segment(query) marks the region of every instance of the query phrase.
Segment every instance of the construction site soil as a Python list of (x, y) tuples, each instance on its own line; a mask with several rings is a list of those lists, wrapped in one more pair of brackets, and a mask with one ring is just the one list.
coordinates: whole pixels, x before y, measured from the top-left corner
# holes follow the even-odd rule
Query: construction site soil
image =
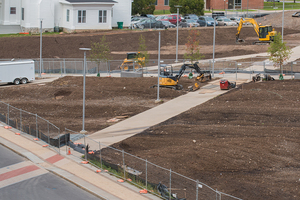
[[(83, 58), (83, 52), (78, 48), (86, 47), (90, 47), (92, 43), (99, 42), (102, 36), (105, 35), (112, 53), (111, 52), (110, 60), (123, 60), (126, 56), (126, 52), (138, 51), (139, 47), (139, 38), (142, 34), (146, 39), (146, 45), (150, 55), (150, 59), (157, 59), (158, 49), (158, 31), (154, 30), (150, 31), (146, 30), (114, 30), (110, 31), (78, 33), (74, 34), (48, 35), (43, 36), (43, 45), (42, 58)], [(245, 26), (241, 32), (240, 38), (245, 39), (246, 42), (242, 44), (235, 44), (236, 27), (217, 27), (216, 34), (216, 43), (215, 58), (259, 53), (267, 51), (268, 45), (251, 45), (253, 42), (259, 40), (252, 26)], [(23, 37), (4, 37), (0, 38), (0, 58), (16, 58), (40, 58), (40, 36), (25, 36)], [(175, 59), (176, 55), (176, 29), (161, 30), (161, 59)], [(204, 59), (212, 59), (213, 27), (202, 27), (197, 29), (201, 32), (199, 37), (201, 48), (200, 52), (205, 56)], [(189, 29), (184, 28), (179, 30), (178, 51), (178, 58), (182, 59), (186, 49), (187, 38)], [(293, 46), (298, 45), (300, 36), (299, 30), (285, 28), (284, 34), (289, 46)], [(281, 31), (280, 27), (275, 30)]]
[[(177, 172), (193, 179), (197, 179), (218, 190), (244, 199), (270, 200), (277, 199), (299, 199), (300, 166), (299, 139), (300, 126), (299, 91), (300, 81), (287, 80), (283, 81), (261, 82), (245, 84), (186, 112), (112, 146), (138, 156), (158, 165)], [(129, 117), (156, 106), (154, 102), (156, 98), (156, 89), (149, 87), (157, 83), (157, 78), (124, 78), (86, 77), (86, 130), (90, 133), (100, 130), (112, 124), (106, 120), (120, 116)], [(65, 127), (75, 131), (80, 131), (82, 122), (82, 77), (63, 77), (53, 82), (44, 84), (31, 84), (8, 87), (0, 87), (0, 100), (21, 109), (37, 114), (63, 129)], [(147, 50), (152, 51), (151, 58), (157, 58), (158, 38), (158, 31), (141, 31), (116, 30), (106, 32), (84, 33), (43, 36), (43, 58), (80, 58), (84, 56), (79, 47), (89, 47), (92, 42), (99, 42), (102, 35), (106, 35), (112, 51), (112, 59), (122, 60), (127, 52), (138, 50), (138, 39), (141, 34), (146, 38)], [(235, 45), (235, 39), (236, 27), (217, 27), (216, 42), (219, 46), (216, 52), (216, 58), (256, 53), (266, 52), (268, 45), (251, 45), (258, 37), (252, 27), (245, 27), (240, 37), (247, 41), (242, 45)], [(0, 58), (39, 58), (39, 36), (31, 37), (22, 37), (0, 38)], [(171, 53), (162, 54), (162, 59), (175, 58), (175, 46), (176, 30), (166, 30), (161, 32), (162, 36), (162, 47)], [(201, 35), (201, 45), (212, 50), (213, 34), (213, 28), (199, 28)], [(285, 29), (285, 36), (290, 46), (298, 46), (300, 36), (297, 29)], [(160, 92), (160, 98), (166, 101), (184, 94), (186, 90), (178, 91), (162, 88)], [(179, 59), (183, 57), (188, 29), (182, 29), (179, 33)], [(194, 80), (183, 77), (179, 80), (185, 89), (193, 84)], [(178, 194), (183, 190), (184, 181), (179, 179), (173, 186), (179, 189)], [(156, 180), (160, 178), (157, 174), (148, 172), (149, 180)], [(202, 51), (206, 58), (211, 58), (213, 54)], [(216, 199), (212, 192), (211, 199)]]

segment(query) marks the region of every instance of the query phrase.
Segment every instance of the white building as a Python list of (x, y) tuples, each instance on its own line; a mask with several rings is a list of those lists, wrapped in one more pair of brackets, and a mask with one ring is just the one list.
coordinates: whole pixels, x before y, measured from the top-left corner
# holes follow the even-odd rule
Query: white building
[(53, 31), (55, 27), (60, 27), (69, 32), (83, 30), (88, 30), (111, 29), (118, 26), (117, 22), (123, 22), (123, 26), (129, 26), (131, 19), (132, 0), (0, 0), (0, 25), (20, 25), (24, 32), (39, 32), (40, 22), (42, 19), (42, 26), (44, 31)]

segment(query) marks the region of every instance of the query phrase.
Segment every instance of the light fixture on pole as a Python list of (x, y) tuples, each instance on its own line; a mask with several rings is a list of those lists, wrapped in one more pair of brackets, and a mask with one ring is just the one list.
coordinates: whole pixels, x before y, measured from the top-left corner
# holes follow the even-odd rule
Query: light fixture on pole
[(84, 51), (84, 56), (83, 71), (83, 116), (82, 131), (79, 132), (83, 134), (85, 134), (86, 133), (85, 128), (85, 90), (86, 74), (86, 51), (92, 50), (89, 48), (80, 48), (78, 49)]
[(175, 62), (178, 62), (178, 29), (179, 23), (178, 25), (179, 17), (179, 8), (183, 6), (177, 5), (173, 6), (177, 8), (177, 18), (176, 16), (177, 21), (176, 24), (177, 22), (177, 27), (176, 42), (176, 58)]

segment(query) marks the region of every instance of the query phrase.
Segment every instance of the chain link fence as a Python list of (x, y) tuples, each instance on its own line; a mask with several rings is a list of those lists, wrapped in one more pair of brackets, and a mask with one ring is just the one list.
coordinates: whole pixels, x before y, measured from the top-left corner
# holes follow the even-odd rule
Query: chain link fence
[(4, 102), (0, 101), (0, 121), (1, 121), (11, 127), (21, 131), (21, 132), (26, 133), (51, 145), (51, 147), (59, 153), (60, 153), (60, 146), (67, 143), (70, 137), (70, 134), (64, 135), (60, 134), (60, 129), (53, 124), (46, 120), (36, 114), (31, 113), (14, 107)]
[[(73, 140), (69, 145), (69, 146), (82, 154), (71, 154), (74, 156), (81, 156), (77, 158), (88, 160), (93, 165), (98, 168), (103, 172), (109, 173), (142, 189), (145, 189), (152, 194), (165, 199), (178, 199), (185, 198), (185, 199), (208, 200), (222, 199), (231, 200), (236, 199), (241, 200), (239, 198), (220, 192), (197, 180), (194, 180), (190, 178), (160, 166), (141, 158), (110, 146), (107, 146), (99, 142), (94, 140), (88, 136), (67, 129), (65, 131), (77, 135), (78, 138), (84, 138), (84, 144), (77, 143)], [(87, 146), (99, 147), (99, 148), (86, 150)]]

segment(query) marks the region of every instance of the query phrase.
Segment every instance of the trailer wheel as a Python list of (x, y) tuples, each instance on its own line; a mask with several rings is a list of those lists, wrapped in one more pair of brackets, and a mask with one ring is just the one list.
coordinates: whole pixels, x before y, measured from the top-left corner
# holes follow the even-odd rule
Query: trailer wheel
[(20, 84), (20, 79), (16, 79), (12, 82), (16, 85)]
[(24, 84), (26, 84), (28, 82), (27, 78), (23, 78), (22, 80), (21, 78), (21, 83)]

